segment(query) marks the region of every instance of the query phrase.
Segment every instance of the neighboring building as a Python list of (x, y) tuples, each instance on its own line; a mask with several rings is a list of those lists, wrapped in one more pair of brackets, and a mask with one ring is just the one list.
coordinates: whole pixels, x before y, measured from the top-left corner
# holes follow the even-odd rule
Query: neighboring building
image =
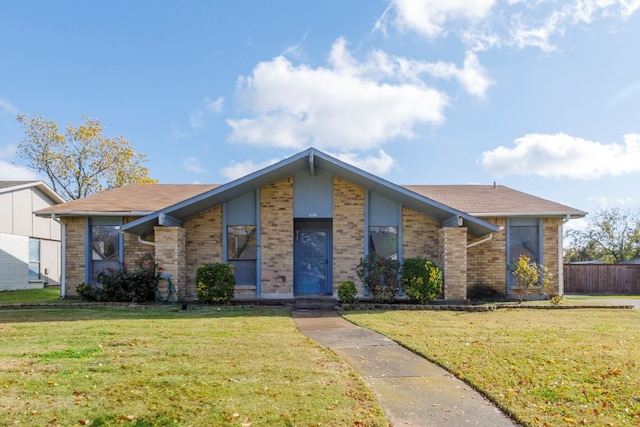
[(61, 224), (53, 218), (40, 218), (34, 215), (34, 211), (63, 203), (63, 199), (41, 181), (0, 181), (0, 291), (21, 289), (40, 288), (44, 285), (59, 285), (61, 277)]
[(200, 264), (211, 262), (228, 262), (234, 265), (237, 280), (236, 299), (290, 299), (298, 297), (336, 296), (338, 284), (349, 279), (357, 282), (360, 296), (366, 294), (355, 273), (360, 258), (371, 251), (397, 259), (420, 256), (434, 260), (444, 272), (444, 299), (463, 300), (474, 294), (511, 294), (507, 263), (522, 253), (547, 266), (554, 276), (544, 293), (562, 293), (562, 227), (567, 220), (584, 216), (585, 212), (501, 186), (398, 186), (311, 148), (278, 163), (224, 185), (132, 185), (38, 211), (38, 216), (58, 216), (65, 225), (66, 245), (66, 277), (62, 294), (73, 296), (78, 283), (91, 281), (103, 267), (130, 264), (147, 251), (154, 250), (156, 259), (170, 275), (182, 298), (195, 299), (195, 273)]

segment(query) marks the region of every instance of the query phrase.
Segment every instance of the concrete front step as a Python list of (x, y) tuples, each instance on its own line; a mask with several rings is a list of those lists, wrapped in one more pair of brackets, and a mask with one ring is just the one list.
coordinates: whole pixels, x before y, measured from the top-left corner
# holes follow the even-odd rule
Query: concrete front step
[(337, 305), (337, 301), (332, 298), (298, 298), (295, 300), (294, 307), (296, 309), (321, 310), (331, 310), (335, 309)]

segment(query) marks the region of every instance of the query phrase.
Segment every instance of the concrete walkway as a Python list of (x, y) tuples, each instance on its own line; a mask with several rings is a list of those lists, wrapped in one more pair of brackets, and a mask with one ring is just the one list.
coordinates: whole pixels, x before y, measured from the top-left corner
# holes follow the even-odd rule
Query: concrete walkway
[(397, 427), (404, 426), (462, 426), (467, 425), (501, 427), (517, 425), (478, 393), (443, 369), (421, 357), (407, 350), (391, 340), (373, 331), (356, 326), (341, 317), (334, 311), (302, 310), (292, 310), (292, 317), (301, 332), (316, 342), (332, 351), (355, 369), (369, 386), (381, 405), (391, 426)]

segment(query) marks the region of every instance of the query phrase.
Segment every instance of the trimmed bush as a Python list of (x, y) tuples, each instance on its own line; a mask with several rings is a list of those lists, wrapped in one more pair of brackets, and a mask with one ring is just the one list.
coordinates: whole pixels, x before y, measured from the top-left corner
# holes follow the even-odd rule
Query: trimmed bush
[(544, 290), (550, 279), (551, 275), (548, 271), (547, 267), (532, 260), (527, 255), (520, 255), (518, 259), (511, 262), (507, 268), (509, 272), (515, 281), (515, 285), (512, 289), (518, 297), (519, 302), (522, 302), (530, 292), (539, 291)]
[(345, 281), (340, 283), (338, 287), (338, 301), (341, 303), (351, 304), (355, 303), (357, 299), (356, 300), (357, 291), (355, 283), (352, 281)]
[(198, 300), (206, 303), (215, 304), (220, 304), (227, 303), (233, 299), (235, 290), (235, 276), (232, 264), (218, 263), (208, 263), (203, 265), (197, 269), (196, 276), (196, 291)]
[(359, 279), (364, 283), (366, 288), (376, 302), (394, 299), (398, 292), (399, 286), (398, 274), (400, 266), (399, 262), (396, 260), (385, 258), (375, 253), (370, 253), (359, 261), (356, 272)]
[(154, 260), (153, 254), (147, 252), (136, 262), (137, 268), (133, 273), (128, 272), (124, 264), (117, 268), (108, 268), (104, 271), (97, 274), (96, 278), (94, 283), (87, 284), (83, 283), (77, 286), (76, 291), (83, 299), (95, 301), (122, 302), (145, 302), (154, 300), (154, 289), (162, 269)]
[(423, 304), (433, 300), (442, 293), (442, 273), (439, 267), (433, 261), (420, 257), (411, 258), (405, 259), (402, 265), (401, 276), (401, 283), (403, 291), (410, 299), (413, 302)]

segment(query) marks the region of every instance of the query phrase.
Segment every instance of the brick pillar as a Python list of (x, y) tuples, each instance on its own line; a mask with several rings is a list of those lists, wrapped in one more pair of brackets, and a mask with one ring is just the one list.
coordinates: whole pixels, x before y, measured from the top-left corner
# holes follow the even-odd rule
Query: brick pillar
[(185, 267), (185, 244), (186, 242), (185, 229), (178, 227), (155, 226), (154, 228), (155, 236), (155, 259), (165, 272), (169, 274), (172, 282), (180, 298), (186, 298)]
[(443, 271), (444, 287), (444, 300), (467, 300), (467, 227), (446, 227), (439, 230), (440, 254), (441, 267)]

